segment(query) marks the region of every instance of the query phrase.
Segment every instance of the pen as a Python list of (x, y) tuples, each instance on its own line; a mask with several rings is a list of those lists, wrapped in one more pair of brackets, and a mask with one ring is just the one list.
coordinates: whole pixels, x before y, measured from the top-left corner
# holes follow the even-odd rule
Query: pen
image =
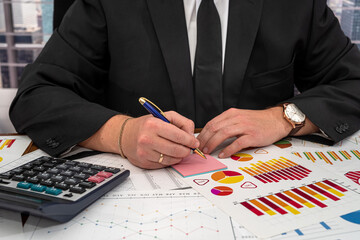
[[(161, 109), (159, 108), (153, 103), (149, 100), (143, 97), (142, 96), (139, 100), (140, 104), (150, 113), (155, 117), (160, 119), (168, 123), (170, 123), (170, 122), (165, 116)], [(194, 149), (192, 148), (193, 151), (203, 158), (206, 159), (206, 157), (198, 148)]]

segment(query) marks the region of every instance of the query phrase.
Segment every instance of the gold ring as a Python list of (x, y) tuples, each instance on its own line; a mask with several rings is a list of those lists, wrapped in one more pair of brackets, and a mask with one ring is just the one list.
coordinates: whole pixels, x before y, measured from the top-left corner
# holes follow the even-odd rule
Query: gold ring
[(158, 163), (160, 163), (161, 164), (164, 158), (164, 156), (161, 152), (160, 157), (158, 161)]

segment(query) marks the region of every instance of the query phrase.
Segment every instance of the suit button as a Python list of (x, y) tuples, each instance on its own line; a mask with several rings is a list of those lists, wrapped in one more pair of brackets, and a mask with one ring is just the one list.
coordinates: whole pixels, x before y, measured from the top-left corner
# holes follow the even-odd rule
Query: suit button
[(335, 129), (337, 132), (341, 134), (345, 132), (349, 129), (349, 125), (346, 123), (338, 125)]
[(57, 148), (60, 144), (59, 142), (52, 138), (50, 138), (46, 140), (46, 145), (51, 148)]
[(56, 148), (61, 144), (58, 142), (54, 142), (51, 144), (51, 148)]

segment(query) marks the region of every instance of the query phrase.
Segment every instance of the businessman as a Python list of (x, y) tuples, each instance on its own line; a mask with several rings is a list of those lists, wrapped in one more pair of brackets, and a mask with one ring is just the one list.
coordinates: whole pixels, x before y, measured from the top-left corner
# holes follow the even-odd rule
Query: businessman
[[(358, 48), (344, 35), (335, 16), (326, 4), (326, 0), (89, 0), (76, 0), (36, 61), (28, 65), (23, 73), (18, 93), (10, 109), (10, 116), (18, 132), (28, 134), (38, 146), (51, 155), (58, 155), (77, 144), (101, 151), (118, 153), (136, 165), (145, 168), (158, 168), (177, 163), (190, 153), (190, 148), (198, 147), (205, 153), (210, 153), (224, 140), (235, 137), (234, 141), (220, 152), (219, 157), (225, 158), (246, 147), (265, 146), (285, 137), (319, 133), (336, 143), (360, 129), (360, 56)], [(168, 124), (147, 114), (138, 101), (138, 97), (146, 97), (161, 107), (172, 124)], [(204, 128), (196, 139), (193, 135), (194, 126)], [(294, 96), (294, 84), (302, 94)]]

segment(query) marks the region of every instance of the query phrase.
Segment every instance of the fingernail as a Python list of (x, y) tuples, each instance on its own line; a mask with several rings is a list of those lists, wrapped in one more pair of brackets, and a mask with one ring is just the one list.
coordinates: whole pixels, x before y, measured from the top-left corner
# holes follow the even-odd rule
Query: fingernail
[(203, 150), (203, 153), (207, 154), (208, 152), (208, 148), (206, 146)]
[(200, 145), (200, 143), (197, 139), (195, 143), (195, 148), (198, 148)]
[(220, 158), (224, 158), (225, 154), (222, 152), (221, 152), (218, 157)]

